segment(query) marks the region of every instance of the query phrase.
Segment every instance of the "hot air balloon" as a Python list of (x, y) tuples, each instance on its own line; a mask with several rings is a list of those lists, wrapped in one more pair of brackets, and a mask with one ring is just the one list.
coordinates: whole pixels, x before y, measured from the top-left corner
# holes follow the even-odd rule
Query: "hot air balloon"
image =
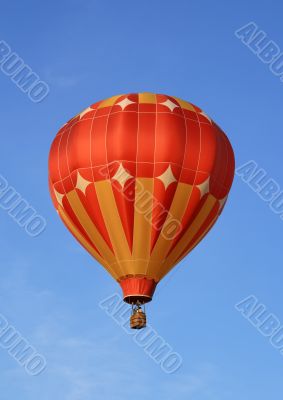
[(229, 140), (220, 128), (197, 106), (173, 96), (149, 93), (119, 95), (97, 102), (84, 110), (66, 123), (59, 131), (52, 144), (49, 157), (49, 183), (51, 196), (55, 207), (64, 224), (81, 244), (110, 274), (121, 286), (125, 302), (133, 306), (131, 328), (143, 328), (147, 322), (141, 306), (152, 299), (157, 283), (199, 243), (215, 223), (225, 204), (234, 177), (234, 154)]

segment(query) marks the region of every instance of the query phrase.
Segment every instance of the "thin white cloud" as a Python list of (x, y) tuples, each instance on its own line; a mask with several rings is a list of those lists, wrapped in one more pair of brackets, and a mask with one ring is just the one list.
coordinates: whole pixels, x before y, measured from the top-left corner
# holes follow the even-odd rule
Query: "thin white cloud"
[[(134, 398), (138, 400), (150, 399), (158, 394), (158, 398), (165, 400), (171, 400), (175, 397), (179, 400), (214, 400), (215, 396), (213, 390), (215, 384), (219, 382), (220, 373), (216, 367), (207, 363), (190, 368), (185, 368), (171, 375), (167, 375), (144, 354), (126, 334), (114, 325), (112, 330), (106, 332), (106, 326), (95, 320), (88, 320), (88, 312), (78, 315), (69, 308), (66, 301), (56, 298), (55, 294), (49, 291), (38, 290), (30, 286), (25, 272), (17, 273), (19, 265), (12, 267), (10, 277), (11, 283), (7, 274), (2, 294), (8, 303), (15, 295), (24, 302), (28, 292), (27, 308), (31, 302), (44, 303), (44, 308), (38, 310), (38, 315), (31, 316), (28, 322), (29, 340), (47, 360), (47, 368), (42, 374), (36, 377), (31, 377), (13, 360), (6, 353), (0, 364), (3, 378), (0, 384), (0, 392), (9, 394), (9, 399), (17, 398), (16, 394), (21, 393), (21, 400), (49, 400), (53, 398), (63, 400), (90, 400), (103, 398), (114, 400), (125, 400)], [(22, 310), (23, 304), (12, 301), (9, 307), (13, 315), (17, 315), (17, 310)], [(27, 265), (24, 269), (28, 275), (29, 268)], [(16, 322), (21, 322), (17, 317)]]
[(49, 85), (57, 87), (66, 89), (68, 88), (72, 88), (76, 86), (80, 83), (83, 78), (83, 75), (76, 76), (74, 75), (68, 75), (68, 73), (63, 74), (58, 71), (51, 70), (46, 68), (44, 72), (44, 78), (45, 80)]

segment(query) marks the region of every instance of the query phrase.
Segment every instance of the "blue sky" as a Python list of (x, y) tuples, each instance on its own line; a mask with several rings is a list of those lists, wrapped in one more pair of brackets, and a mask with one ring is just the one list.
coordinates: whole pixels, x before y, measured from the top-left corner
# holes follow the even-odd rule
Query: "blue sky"
[(4, 210), (0, 209), (0, 311), (47, 359), (47, 368), (40, 376), (29, 376), (4, 349), (0, 349), (0, 399), (45, 400), (52, 398), (63, 400), (86, 400), (103, 397), (115, 400), (142, 399), (157, 398), (187, 400), (244, 400), (273, 398), (283, 391), (283, 356), (233, 306), (252, 293), (283, 323), (282, 261), (281, 242), (283, 222), (252, 189), (236, 175), (227, 206), (215, 227), (199, 246), (160, 285), (147, 311), (151, 325), (184, 359), (181, 367), (175, 374), (165, 374), (99, 306), (100, 301), (119, 290), (117, 285), (71, 236), (59, 220), (49, 198), (47, 183), (47, 161), (50, 144), (60, 126), (91, 103), (118, 93), (149, 91), (174, 95), (191, 101), (205, 110), (227, 133), (234, 147), (237, 167), (252, 159), (283, 187), (282, 159), (283, 83), (233, 33), (252, 20), (283, 50), (281, 15), (283, 8), (281, 1), (194, 2), (186, 0), (122, 1), (83, 1), (71, 0), (41, 2), (28, 0), (1, 4), (0, 36), (50, 87), (50, 95), (40, 103), (34, 103), (0, 71), (1, 103), (1, 174), (47, 221), (47, 227), (41, 235), (34, 238), (27, 235)]

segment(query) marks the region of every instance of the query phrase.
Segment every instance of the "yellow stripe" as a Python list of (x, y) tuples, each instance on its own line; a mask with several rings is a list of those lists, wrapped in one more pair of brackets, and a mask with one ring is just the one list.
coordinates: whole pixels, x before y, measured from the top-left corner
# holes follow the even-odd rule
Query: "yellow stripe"
[(203, 206), (198, 214), (183, 236), (172, 251), (168, 256), (162, 268), (158, 269), (156, 278), (159, 280), (167, 274), (172, 267), (176, 262), (188, 244), (199, 230), (205, 221), (217, 201), (215, 197), (209, 194)]
[(66, 196), (74, 212), (80, 223), (95, 246), (106, 261), (109, 266), (114, 262), (115, 262), (115, 258), (112, 252), (89, 216), (80, 200), (79, 196), (75, 190), (73, 190), (66, 194)]
[(172, 96), (175, 100), (177, 100), (179, 104), (181, 107), (181, 108), (192, 111), (196, 112), (196, 110), (194, 108), (192, 104), (179, 98)]
[(156, 104), (156, 95), (152, 93), (146, 92), (142, 93), (139, 93), (139, 103), (144, 104), (142, 103), (152, 104)]
[(176, 261), (174, 265), (178, 264), (182, 259), (188, 255), (198, 244), (206, 235), (216, 221), (219, 215), (217, 214), (216, 216), (208, 226), (207, 228), (199, 238), (192, 243), (192, 244), (188, 249), (185, 254), (184, 254), (179, 258)]
[(120, 265), (121, 275), (122, 276), (132, 273), (132, 268), (131, 255), (129, 247), (121, 220), (116, 203), (112, 188), (111, 182), (109, 180), (103, 181), (95, 182), (96, 191), (100, 207), (109, 236), (114, 250), (116, 262)]
[[(173, 233), (172, 239), (168, 238), (166, 234), (166, 224), (168, 224), (170, 220), (176, 220), (180, 224), (184, 214), (187, 208), (190, 197), (192, 190), (192, 186), (187, 184), (182, 183), (178, 183), (175, 194), (166, 219), (161, 232), (152, 252), (150, 261), (147, 272), (148, 276), (154, 276), (158, 275), (158, 269), (162, 268), (162, 264), (173, 242), (175, 237)], [(181, 225), (176, 225), (177, 227)]]
[(80, 232), (75, 226), (69, 217), (65, 212), (63, 208), (59, 205), (58, 212), (60, 216), (71, 232), (77, 239), (97, 261), (107, 270), (114, 279), (117, 279), (118, 277), (117, 273), (107, 265), (105, 261), (95, 250), (86, 240), (82, 234)]
[(117, 95), (115, 96), (114, 96), (103, 101), (99, 104), (98, 109), (99, 109), (107, 107), (113, 106), (118, 98), (124, 95)]
[[(195, 241), (193, 243), (190, 247), (186, 252), (185, 254), (184, 254), (176, 260), (174, 264), (170, 270), (172, 269), (188, 255), (202, 240), (212, 227), (215, 223), (217, 219), (219, 216), (219, 214), (216, 215), (216, 216), (208, 226), (207, 228), (199, 238)], [(170, 271), (167, 271), (167, 275), (168, 273)]]
[(153, 196), (154, 180), (151, 178), (136, 178), (136, 197), (135, 204), (134, 223), (133, 246), (132, 256), (133, 260), (133, 274), (145, 274), (146, 272), (150, 257), (151, 233), (152, 227), (151, 223), (152, 219), (152, 208)]

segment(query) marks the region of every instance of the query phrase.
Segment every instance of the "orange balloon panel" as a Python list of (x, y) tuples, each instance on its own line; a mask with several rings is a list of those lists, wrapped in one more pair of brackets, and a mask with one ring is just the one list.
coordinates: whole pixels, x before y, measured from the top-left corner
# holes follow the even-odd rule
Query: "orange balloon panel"
[(126, 302), (141, 299), (145, 302), (151, 299), (156, 285), (175, 265), (193, 249), (212, 227), (222, 210), (232, 183), (234, 172), (234, 157), (231, 145), (225, 134), (202, 110), (190, 103), (171, 96), (148, 93), (141, 93), (117, 96), (95, 103), (73, 118), (60, 129), (52, 144), (49, 159), (49, 179), (51, 196), (61, 218), (66, 226), (91, 255), (121, 284)]

